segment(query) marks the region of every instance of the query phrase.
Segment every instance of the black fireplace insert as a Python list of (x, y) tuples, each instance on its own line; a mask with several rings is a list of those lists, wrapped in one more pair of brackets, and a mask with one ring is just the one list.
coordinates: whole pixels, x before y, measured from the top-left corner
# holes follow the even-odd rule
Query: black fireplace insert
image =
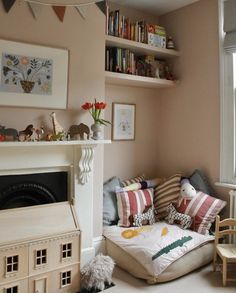
[(20, 175), (8, 175), (0, 176), (0, 209), (7, 209), (30, 206), (34, 205), (54, 203), (59, 202), (68, 201), (68, 172), (49, 172), (47, 173), (28, 174)]

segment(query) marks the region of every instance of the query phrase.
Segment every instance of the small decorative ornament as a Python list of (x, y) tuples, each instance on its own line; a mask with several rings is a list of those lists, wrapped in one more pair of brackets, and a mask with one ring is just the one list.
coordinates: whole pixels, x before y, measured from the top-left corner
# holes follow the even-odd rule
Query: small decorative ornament
[(102, 129), (102, 125), (98, 123), (95, 123), (91, 125), (91, 129), (93, 133), (92, 138), (92, 139), (97, 140), (102, 139), (103, 137)]
[(93, 103), (86, 102), (86, 103), (81, 106), (84, 110), (89, 110), (89, 112), (94, 120), (94, 124), (92, 124), (91, 129), (93, 133), (92, 138), (92, 139), (97, 140), (102, 139), (103, 137), (102, 129), (102, 125), (112, 124), (110, 122), (100, 117), (101, 115), (101, 110), (104, 110), (106, 107), (106, 103), (102, 102), (97, 102), (95, 98), (95, 102)]
[(175, 49), (175, 45), (171, 36), (169, 36), (167, 42), (167, 44), (166, 48), (169, 49)]

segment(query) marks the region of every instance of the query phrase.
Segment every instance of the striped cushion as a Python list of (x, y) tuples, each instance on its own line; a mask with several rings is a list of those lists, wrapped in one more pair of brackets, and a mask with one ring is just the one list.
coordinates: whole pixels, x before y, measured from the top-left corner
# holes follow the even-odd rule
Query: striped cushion
[(151, 187), (150, 189), (138, 190), (134, 191), (120, 192), (117, 193), (117, 201), (119, 220), (118, 225), (121, 226), (127, 227), (131, 226), (131, 224), (129, 220), (129, 217), (138, 213), (142, 213), (144, 210), (146, 205), (147, 206), (152, 206), (153, 202), (153, 190)]
[(145, 177), (143, 173), (142, 175), (137, 176), (133, 178), (125, 180), (121, 182), (121, 186), (124, 187), (130, 185), (134, 183), (138, 183), (144, 181)]
[(177, 203), (177, 210), (182, 213), (184, 213), (194, 218), (193, 223), (191, 228), (195, 231), (201, 234), (208, 235), (212, 223), (214, 222), (217, 215), (225, 206), (226, 202), (208, 195), (202, 192), (198, 192), (196, 196), (191, 200), (183, 201), (180, 200), (178, 205)]
[(181, 178), (181, 174), (175, 174), (167, 179), (165, 182), (161, 184), (156, 187), (154, 193), (154, 204), (155, 214), (156, 220), (160, 220), (165, 218), (166, 217), (168, 213), (166, 209), (167, 209), (167, 206), (171, 203), (177, 202), (178, 199), (180, 195), (180, 190), (181, 186), (180, 184)]

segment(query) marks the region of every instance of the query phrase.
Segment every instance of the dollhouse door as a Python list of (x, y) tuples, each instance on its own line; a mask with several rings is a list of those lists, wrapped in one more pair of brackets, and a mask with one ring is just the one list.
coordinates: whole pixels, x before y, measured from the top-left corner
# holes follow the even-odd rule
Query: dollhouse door
[(47, 293), (47, 288), (46, 283), (47, 279), (45, 278), (41, 279), (35, 280), (35, 292), (33, 293)]

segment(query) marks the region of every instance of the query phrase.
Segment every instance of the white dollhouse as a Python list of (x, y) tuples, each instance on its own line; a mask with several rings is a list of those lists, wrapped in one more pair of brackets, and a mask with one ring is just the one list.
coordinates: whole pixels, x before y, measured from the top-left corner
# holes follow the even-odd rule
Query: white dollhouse
[(72, 205), (68, 202), (57, 203), (35, 206), (0, 211), (0, 293), (57, 293), (62, 292), (71, 293), (75, 293), (79, 291), (80, 270), (80, 229)]

